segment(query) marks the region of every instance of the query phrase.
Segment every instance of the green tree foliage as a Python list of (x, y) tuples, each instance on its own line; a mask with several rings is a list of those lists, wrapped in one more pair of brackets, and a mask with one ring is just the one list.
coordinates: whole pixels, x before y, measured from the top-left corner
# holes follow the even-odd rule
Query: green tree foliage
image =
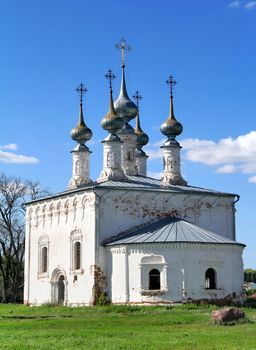
[(256, 283), (256, 270), (250, 269), (245, 269), (244, 272), (244, 281), (247, 282), (252, 282)]
[(41, 186), (38, 182), (27, 181), (23, 181), (19, 178), (9, 177), (2, 173), (0, 176), (0, 260), (1, 290), (1, 302), (20, 302), (23, 298), (24, 264), (25, 230), (25, 210), (24, 203), (27, 201), (39, 198), (48, 194), (48, 191)]

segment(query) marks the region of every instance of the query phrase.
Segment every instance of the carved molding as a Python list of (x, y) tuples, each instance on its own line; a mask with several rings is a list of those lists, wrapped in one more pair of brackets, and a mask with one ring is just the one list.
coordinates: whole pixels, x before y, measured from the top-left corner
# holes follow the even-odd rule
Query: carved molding
[(72, 240), (77, 239), (81, 239), (83, 237), (81, 229), (80, 229), (76, 227), (75, 226), (74, 230), (71, 231), (70, 235), (70, 239)]
[(37, 202), (33, 203), (26, 208), (26, 220), (31, 222), (31, 225), (35, 227), (44, 226), (46, 222), (51, 225), (58, 225), (61, 220), (71, 220), (75, 221), (78, 210), (82, 210), (84, 212), (85, 208), (89, 208), (94, 207), (98, 200), (98, 198), (92, 191), (85, 193), (77, 193), (61, 197), (51, 198), (42, 202)]

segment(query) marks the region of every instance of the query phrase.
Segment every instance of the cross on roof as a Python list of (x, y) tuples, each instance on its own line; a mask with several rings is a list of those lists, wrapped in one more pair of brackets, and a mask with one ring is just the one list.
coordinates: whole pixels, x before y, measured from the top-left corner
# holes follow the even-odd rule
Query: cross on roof
[(113, 73), (111, 69), (110, 68), (106, 74), (105, 73), (106, 80), (107, 78), (110, 82), (110, 89), (112, 93), (112, 79), (113, 81), (116, 77), (114, 73)]
[(134, 100), (135, 99), (138, 110), (139, 108), (139, 101), (143, 98), (140, 94), (138, 90), (136, 90), (134, 95), (133, 96)]
[(122, 67), (126, 66), (125, 65), (125, 51), (127, 51), (127, 52), (131, 50), (131, 46), (127, 44), (126, 40), (123, 37), (115, 46), (116, 48), (121, 50), (122, 63)]
[(78, 93), (80, 97), (80, 103), (82, 104), (84, 94), (88, 91), (84, 85), (83, 83), (80, 83), (78, 87), (77, 86), (76, 90)]
[(171, 98), (173, 97), (173, 88), (177, 83), (171, 74), (166, 81), (166, 83), (170, 86), (170, 90)]

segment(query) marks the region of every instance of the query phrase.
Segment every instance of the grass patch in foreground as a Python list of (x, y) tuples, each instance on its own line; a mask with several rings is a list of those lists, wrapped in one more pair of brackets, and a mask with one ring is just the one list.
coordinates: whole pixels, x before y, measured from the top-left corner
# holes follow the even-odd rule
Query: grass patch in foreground
[[(148, 307), (128, 306), (115, 306), (75, 308), (46, 306), (29, 308), (23, 305), (2, 305), (0, 307), (0, 348), (26, 350), (33, 349), (63, 349), (105, 349), (158, 349), (183, 349), (187, 350), (202, 349), (230, 350), (235, 349), (256, 350), (256, 323), (246, 323), (228, 327), (213, 325), (210, 316), (213, 306), (208, 307), (182, 306), (169, 307), (161, 306)], [(256, 310), (245, 309), (246, 314), (251, 320), (256, 319)]]

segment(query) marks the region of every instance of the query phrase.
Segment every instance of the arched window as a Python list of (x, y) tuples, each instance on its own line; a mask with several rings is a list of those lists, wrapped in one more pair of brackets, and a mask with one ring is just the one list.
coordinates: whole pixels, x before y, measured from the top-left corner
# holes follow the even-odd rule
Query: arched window
[(79, 242), (75, 242), (74, 247), (74, 269), (76, 270), (80, 269), (81, 265), (81, 243)]
[(71, 232), (70, 237), (70, 259), (71, 257), (70, 264), (70, 271), (75, 274), (79, 273), (83, 273), (82, 264), (82, 252), (83, 254), (82, 247), (82, 234), (81, 229), (77, 228), (76, 228)]
[(39, 237), (38, 246), (38, 277), (40, 278), (44, 278), (48, 277), (49, 263), (49, 238), (47, 234), (43, 234)]
[(43, 246), (45, 247), (42, 247), (41, 260), (41, 272), (43, 273), (47, 272), (48, 268), (48, 251), (47, 247)]
[(205, 288), (208, 289), (216, 289), (216, 273), (214, 269), (212, 268), (210, 268), (206, 270), (205, 275)]
[(149, 271), (149, 290), (160, 290), (161, 285), (160, 282), (160, 274), (159, 270), (155, 269), (153, 269)]

